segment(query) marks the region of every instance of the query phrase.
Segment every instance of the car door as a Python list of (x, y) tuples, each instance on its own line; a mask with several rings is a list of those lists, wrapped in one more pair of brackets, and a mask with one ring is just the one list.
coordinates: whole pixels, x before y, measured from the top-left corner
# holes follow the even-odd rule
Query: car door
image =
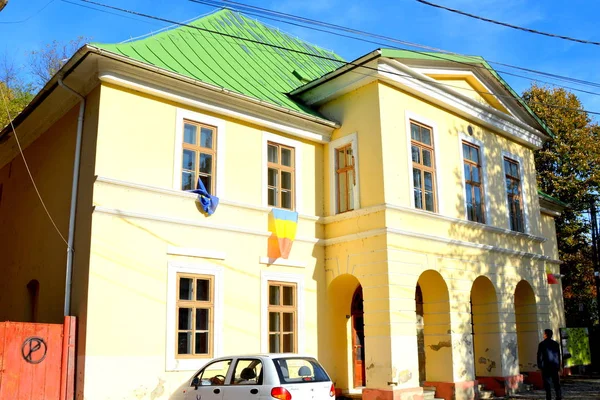
[(270, 389), (263, 385), (263, 365), (261, 359), (252, 357), (246, 358), (238, 358), (232, 367), (232, 371), (231, 378), (227, 385), (223, 389), (223, 400), (259, 400), (261, 396), (266, 397), (270, 394)]
[(230, 367), (232, 363), (232, 359), (221, 359), (208, 364), (193, 376), (188, 389), (185, 394), (185, 400), (222, 400)]

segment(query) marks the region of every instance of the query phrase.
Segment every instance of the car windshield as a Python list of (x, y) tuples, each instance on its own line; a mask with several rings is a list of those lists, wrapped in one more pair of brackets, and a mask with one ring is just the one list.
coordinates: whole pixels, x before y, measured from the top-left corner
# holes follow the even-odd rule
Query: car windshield
[(273, 360), (277, 370), (281, 384), (300, 383), (323, 382), (329, 381), (330, 379), (324, 370), (315, 359), (311, 358), (295, 357), (288, 357), (284, 358), (278, 358)]

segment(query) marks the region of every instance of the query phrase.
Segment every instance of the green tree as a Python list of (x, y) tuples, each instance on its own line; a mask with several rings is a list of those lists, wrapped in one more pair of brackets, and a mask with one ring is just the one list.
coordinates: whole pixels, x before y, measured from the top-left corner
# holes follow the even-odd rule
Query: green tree
[(592, 202), (597, 200), (600, 186), (600, 128), (582, 109), (581, 101), (572, 93), (562, 88), (551, 88), (534, 85), (522, 94), (524, 99), (537, 115), (544, 121), (554, 134), (535, 155), (538, 185), (542, 191), (570, 205), (556, 221), (559, 256), (564, 262), (561, 266), (561, 273), (565, 275), (563, 282), (567, 320), (569, 326), (586, 325), (597, 322), (596, 291), (594, 281), (591, 251), (591, 230), (588, 212)]

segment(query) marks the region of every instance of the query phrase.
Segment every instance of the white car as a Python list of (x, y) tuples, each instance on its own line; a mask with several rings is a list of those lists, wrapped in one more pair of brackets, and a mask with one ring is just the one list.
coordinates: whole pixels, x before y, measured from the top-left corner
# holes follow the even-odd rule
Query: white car
[(316, 359), (295, 354), (282, 353), (255, 355), (233, 356), (217, 358), (211, 361), (193, 375), (187, 383), (181, 386), (177, 397), (186, 400), (270, 400), (274, 399), (285, 400), (331, 400), (335, 398), (335, 392), (333, 383), (323, 368)]

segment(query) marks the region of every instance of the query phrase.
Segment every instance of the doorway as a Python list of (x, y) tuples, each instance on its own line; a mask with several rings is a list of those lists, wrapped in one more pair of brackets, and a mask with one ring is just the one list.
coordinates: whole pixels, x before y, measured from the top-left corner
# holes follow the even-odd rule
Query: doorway
[(416, 311), (416, 323), (417, 337), (418, 353), (419, 375), (419, 383), (422, 387), (426, 380), (426, 372), (425, 349), (424, 326), (423, 295), (419, 284), (417, 284), (415, 293)]
[(363, 297), (362, 286), (359, 285), (353, 295), (351, 306), (352, 347), (353, 377), (354, 387), (363, 387), (366, 385), (365, 362), (364, 329), (364, 320)]

